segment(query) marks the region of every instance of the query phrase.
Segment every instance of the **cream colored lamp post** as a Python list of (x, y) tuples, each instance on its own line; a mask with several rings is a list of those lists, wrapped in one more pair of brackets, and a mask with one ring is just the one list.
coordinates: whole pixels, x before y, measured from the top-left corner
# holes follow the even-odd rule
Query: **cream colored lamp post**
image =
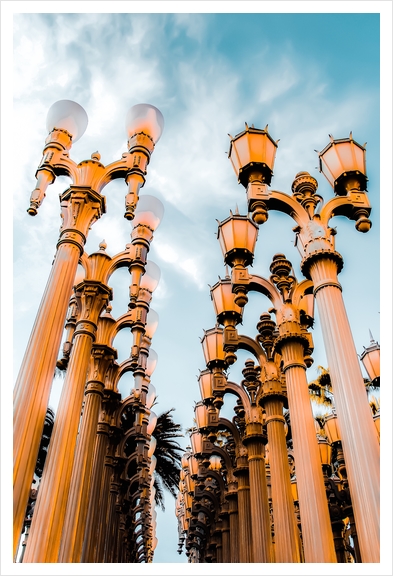
[[(309, 350), (313, 348), (311, 337), (304, 325), (310, 315), (307, 293), (313, 288), (311, 282), (307, 280), (298, 284), (295, 278), (290, 275), (292, 264), (281, 254), (275, 254), (270, 268), (272, 275), (269, 280), (248, 273), (244, 263), (251, 262), (255, 244), (253, 224), (249, 219), (246, 224), (251, 232), (249, 245), (237, 252), (233, 240), (239, 216), (232, 216), (219, 224), (218, 239), (222, 238), (221, 243), (225, 263), (232, 267), (232, 281), (236, 304), (243, 306), (248, 302), (247, 292), (251, 290), (262, 293), (271, 300), (275, 314), (279, 333), (274, 346), (276, 351), (282, 356), (283, 365), (286, 381), (289, 406), (293, 423), (294, 446), (297, 453), (298, 468), (297, 472), (305, 557), (307, 562), (332, 562), (336, 561), (324, 486), (315, 434), (314, 422), (309, 398), (306, 371), (306, 367), (309, 360)], [(291, 531), (294, 558), (299, 559), (296, 532)], [(289, 501), (289, 485), (287, 491)]]
[(62, 224), (55, 257), (47, 284), (19, 373), (14, 392), (14, 556), (18, 544), (36, 459), (68, 305), (79, 259), (82, 255), (89, 228), (105, 211), (105, 198), (101, 193), (104, 187), (113, 179), (124, 178), (129, 186), (126, 198), (126, 217), (132, 219), (138, 200), (138, 192), (144, 182), (147, 165), (154, 147), (162, 132), (163, 120), (161, 113), (151, 105), (139, 105), (130, 110), (127, 126), (129, 151), (123, 154), (121, 159), (105, 167), (100, 162), (100, 154), (92, 153), (92, 158), (77, 164), (70, 158), (69, 153), (72, 143), (82, 136), (87, 126), (87, 114), (80, 105), (68, 100), (62, 100), (54, 104), (48, 112), (47, 123), (48, 134), (41, 163), (36, 173), (37, 185), (31, 195), (29, 214), (35, 215), (45, 196), (46, 190), (58, 175), (68, 175), (73, 183), (60, 197), (61, 204)]
[[(341, 215), (355, 221), (356, 230), (367, 233), (371, 226), (369, 216), (371, 209), (365, 189), (366, 182), (365, 149), (350, 137), (331, 141), (319, 155), (320, 169), (334, 188), (335, 196), (323, 205), (320, 210), (316, 210), (322, 199), (316, 194), (317, 182), (307, 171), (298, 173), (292, 185), (292, 195), (269, 189), (269, 179), (273, 170), (274, 144), (264, 131), (256, 131), (247, 127), (245, 131), (231, 139), (229, 156), (240, 182), (246, 187), (249, 212), (256, 223), (261, 224), (267, 220), (269, 210), (278, 210), (291, 216), (296, 221), (296, 244), (302, 257), (301, 268), (304, 275), (313, 281), (315, 298), (317, 302), (342, 438), (363, 562), (379, 562), (379, 450), (378, 439), (364, 390), (364, 384), (343, 300), (341, 286), (337, 280), (343, 264), (342, 256), (335, 250), (335, 230), (329, 227), (331, 217)], [(359, 438), (365, 439), (360, 447)], [(369, 473), (364, 476), (365, 468)]]

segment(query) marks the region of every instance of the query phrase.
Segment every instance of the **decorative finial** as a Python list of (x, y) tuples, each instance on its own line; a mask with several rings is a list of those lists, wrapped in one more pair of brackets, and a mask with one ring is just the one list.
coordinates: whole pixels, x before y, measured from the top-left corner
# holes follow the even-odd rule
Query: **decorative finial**
[(95, 160), (100, 161), (101, 157), (100, 153), (97, 151), (91, 154), (91, 159)]
[(107, 245), (104, 239), (99, 245), (100, 250), (105, 251), (107, 247)]

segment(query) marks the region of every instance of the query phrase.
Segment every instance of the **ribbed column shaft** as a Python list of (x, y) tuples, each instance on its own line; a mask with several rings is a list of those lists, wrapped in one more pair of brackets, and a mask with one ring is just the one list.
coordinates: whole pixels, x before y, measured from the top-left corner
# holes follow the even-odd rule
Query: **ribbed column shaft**
[(253, 545), (253, 561), (256, 563), (270, 563), (272, 560), (272, 548), (270, 518), (264, 455), (264, 446), (260, 438), (252, 438), (247, 440), (250, 488), (251, 512), (252, 541)]
[(216, 536), (217, 540), (216, 549), (216, 559), (217, 563), (221, 563), (223, 562), (222, 547), (222, 535), (221, 531), (217, 531)]
[(92, 334), (80, 333), (76, 335), (57, 413), (45, 467), (38, 496), (32, 523), (32, 527), (26, 551), (25, 562), (57, 562), (68, 496), (78, 430), (80, 420), (84, 389), (88, 364), (92, 345)]
[(309, 395), (304, 361), (300, 361), (303, 357), (303, 344), (295, 341), (289, 341), (283, 344), (281, 352), (283, 357), (291, 421), (300, 512), (301, 518), (305, 562), (317, 563), (336, 562), (336, 558), (324, 483), (319, 451), (316, 436), (315, 425)]
[(222, 559), (223, 563), (231, 563), (230, 538), (230, 534), (229, 519), (227, 514), (222, 515)]
[(109, 424), (100, 423), (98, 426), (95, 445), (92, 467), (91, 487), (85, 531), (85, 535), (82, 553), (81, 562), (86, 563), (94, 562), (94, 551), (97, 544), (98, 534), (98, 520), (99, 514), (103, 506), (106, 513), (106, 507), (103, 502), (100, 502), (100, 495), (101, 487), (105, 481), (105, 475), (108, 474), (104, 465), (104, 461), (108, 443)]
[(80, 248), (74, 244), (63, 243), (59, 245), (45, 290), (14, 389), (14, 529), (14, 555), (19, 540), (33, 477), (50, 394), (67, 311), (80, 255)]
[[(97, 525), (97, 539), (95, 545), (94, 559), (93, 562), (104, 562), (105, 548), (105, 544), (108, 530), (110, 526), (111, 516), (111, 512), (110, 505), (112, 497), (111, 484), (111, 480), (113, 472), (113, 457), (107, 456), (105, 463), (104, 470), (98, 505), (99, 509)], [(109, 447), (113, 449), (113, 445)]]
[(91, 473), (99, 412), (101, 406), (102, 392), (104, 388), (104, 384), (100, 382), (89, 383), (85, 395), (85, 402), (75, 455), (63, 531), (59, 557), (59, 562), (80, 562), (89, 500), (90, 496), (90, 487)]
[(314, 283), (318, 307), (335, 402), (352, 501), (362, 559), (364, 563), (378, 563), (380, 559), (379, 553), (380, 541), (380, 452), (378, 439), (367, 397), (354, 343), (340, 288), (337, 282), (337, 266), (333, 260), (323, 259), (314, 262), (310, 267), (310, 274)]
[(283, 403), (280, 399), (270, 398), (265, 401), (266, 420), (269, 450), (269, 462), (270, 466), (272, 499), (275, 533), (275, 562), (280, 563), (297, 563), (301, 561), (298, 532), (294, 512), (294, 504), (292, 494), (284, 425), (285, 421), (282, 415), (283, 411)]
[(253, 563), (252, 544), (251, 514), (251, 510), (249, 476), (248, 468), (242, 468), (236, 473), (238, 484), (238, 512), (239, 534), (239, 559), (240, 563)]
[(235, 494), (229, 500), (228, 514), (229, 514), (230, 541), (231, 564), (232, 563), (239, 563), (239, 529), (238, 514), (237, 499)]
[(116, 481), (112, 481), (111, 483), (109, 499), (108, 512), (108, 519), (107, 524), (105, 528), (105, 540), (103, 562), (106, 563), (111, 563), (113, 556), (113, 551), (116, 544), (117, 519), (116, 504), (117, 497), (119, 490), (119, 483)]

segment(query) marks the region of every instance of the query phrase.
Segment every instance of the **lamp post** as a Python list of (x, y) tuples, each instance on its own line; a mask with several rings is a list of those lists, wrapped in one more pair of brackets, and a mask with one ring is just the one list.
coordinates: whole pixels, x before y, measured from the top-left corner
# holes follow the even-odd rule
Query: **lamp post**
[[(336, 196), (317, 210), (322, 198), (316, 194), (317, 181), (306, 172), (298, 173), (292, 185), (292, 196), (269, 188), (269, 181), (273, 168), (273, 142), (264, 131), (249, 130), (246, 125), (246, 130), (231, 140), (229, 155), (239, 180), (246, 187), (249, 213), (258, 225), (267, 221), (269, 210), (278, 210), (291, 216), (296, 221), (296, 243), (302, 258), (301, 267), (303, 274), (312, 280), (314, 295), (317, 302), (340, 426), (362, 556), (363, 562), (379, 562), (379, 448), (377, 435), (365, 394), (363, 380), (342, 296), (342, 290), (337, 277), (342, 268), (343, 262), (342, 256), (335, 250), (335, 230), (329, 227), (329, 220), (334, 216), (341, 215), (355, 221), (356, 230), (367, 233), (371, 226), (369, 216), (371, 209), (365, 189), (366, 180), (365, 148), (354, 141), (352, 137), (336, 140), (331, 137), (330, 142), (323, 151), (319, 153), (320, 168), (333, 187)], [(359, 438), (366, 439), (359, 448)], [(366, 468), (368, 472), (366, 479), (363, 472)], [(253, 146), (248, 145), (252, 136)]]
[[(270, 281), (248, 273), (246, 266), (252, 262), (254, 249), (256, 241), (255, 224), (245, 217), (232, 216), (219, 224), (218, 235), (226, 264), (232, 267), (232, 285), (235, 296), (234, 302), (240, 306), (245, 306), (248, 300), (247, 292), (251, 290), (258, 291), (270, 299), (274, 307), (279, 333), (274, 348), (282, 357), (290, 410), (292, 415), (294, 442), (297, 451), (299, 492), (300, 505), (302, 512), (302, 523), (305, 557), (307, 562), (336, 562), (323, 480), (319, 463), (318, 448), (314, 434), (314, 422), (309, 398), (306, 374), (306, 364), (312, 344), (311, 336), (305, 328), (309, 315), (304, 310), (308, 292), (312, 286), (307, 280), (298, 284), (295, 278), (289, 274), (293, 265), (281, 254), (275, 254), (270, 269), (272, 273)], [(242, 230), (247, 226), (249, 234), (242, 234), (241, 238), (248, 238), (237, 250), (236, 242), (236, 229), (239, 222)], [(316, 527), (314, 518), (320, 518)], [(296, 548), (296, 538), (292, 538), (293, 544)]]
[(37, 170), (37, 185), (31, 195), (28, 213), (34, 216), (43, 200), (48, 186), (59, 175), (68, 175), (72, 181), (71, 186), (60, 195), (62, 224), (53, 265), (19, 373), (14, 392), (14, 557), (21, 531), (42, 430), (65, 319), (79, 258), (83, 253), (89, 228), (105, 211), (105, 198), (101, 193), (104, 187), (113, 179), (124, 178), (129, 186), (126, 201), (126, 218), (132, 219), (138, 200), (138, 193), (145, 180), (146, 168), (163, 127), (163, 117), (157, 109), (149, 105), (140, 105), (129, 112), (128, 133), (128, 152), (123, 154), (121, 159), (105, 167), (100, 161), (100, 154), (93, 154), (91, 159), (77, 164), (70, 158), (69, 153), (72, 143), (83, 135), (87, 125), (87, 114), (76, 102), (64, 100), (54, 104), (48, 112), (47, 127), (49, 134), (46, 141), (42, 160)]

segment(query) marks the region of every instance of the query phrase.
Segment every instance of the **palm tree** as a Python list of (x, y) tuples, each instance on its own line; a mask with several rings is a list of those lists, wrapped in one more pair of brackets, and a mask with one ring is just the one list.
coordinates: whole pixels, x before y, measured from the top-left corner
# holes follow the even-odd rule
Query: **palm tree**
[(315, 406), (321, 406), (325, 408), (327, 412), (331, 412), (334, 405), (334, 400), (332, 390), (331, 380), (329, 370), (324, 368), (323, 366), (318, 366), (318, 377), (314, 381), (310, 382), (308, 386), (311, 400)]
[(156, 446), (154, 454), (157, 460), (155, 471), (156, 472), (154, 486), (156, 490), (155, 499), (156, 503), (165, 511), (164, 502), (164, 497), (163, 486), (176, 498), (180, 479), (181, 461), (182, 456), (181, 454), (184, 450), (174, 438), (183, 437), (180, 424), (175, 423), (172, 417), (173, 407), (158, 416), (156, 426), (153, 434), (156, 440)]

